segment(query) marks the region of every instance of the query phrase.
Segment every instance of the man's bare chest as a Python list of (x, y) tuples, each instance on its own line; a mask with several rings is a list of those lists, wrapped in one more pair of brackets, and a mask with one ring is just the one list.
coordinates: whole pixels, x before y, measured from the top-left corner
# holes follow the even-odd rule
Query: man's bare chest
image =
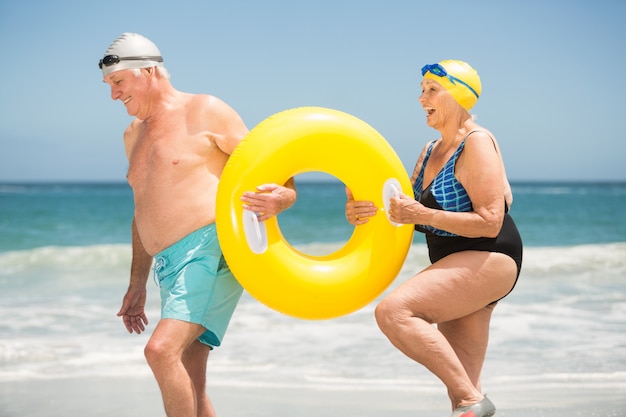
[(186, 170), (205, 164), (211, 152), (211, 143), (204, 135), (200, 134), (191, 135), (182, 129), (171, 130), (154, 132), (139, 137), (130, 155), (129, 162), (128, 179), (131, 185), (148, 181), (162, 176), (169, 177), (182, 174)]

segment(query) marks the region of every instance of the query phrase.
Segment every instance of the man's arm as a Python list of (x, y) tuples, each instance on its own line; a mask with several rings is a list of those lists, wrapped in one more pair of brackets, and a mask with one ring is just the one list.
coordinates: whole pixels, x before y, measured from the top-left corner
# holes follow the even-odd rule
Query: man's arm
[(121, 308), (117, 315), (122, 317), (125, 326), (130, 333), (134, 332), (138, 334), (145, 330), (145, 326), (148, 322), (145, 312), (146, 294), (146, 286), (152, 263), (152, 256), (146, 252), (139, 236), (136, 225), (135, 219), (133, 219), (132, 226), (132, 260), (129, 287), (124, 297)]

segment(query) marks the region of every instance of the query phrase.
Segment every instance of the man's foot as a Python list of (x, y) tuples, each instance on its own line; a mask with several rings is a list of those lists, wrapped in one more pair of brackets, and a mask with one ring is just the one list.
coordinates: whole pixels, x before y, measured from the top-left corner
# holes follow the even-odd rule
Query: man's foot
[(477, 403), (470, 405), (471, 406), (457, 407), (453, 412), (452, 417), (490, 417), (494, 415), (496, 411), (494, 404), (486, 397), (484, 399)]

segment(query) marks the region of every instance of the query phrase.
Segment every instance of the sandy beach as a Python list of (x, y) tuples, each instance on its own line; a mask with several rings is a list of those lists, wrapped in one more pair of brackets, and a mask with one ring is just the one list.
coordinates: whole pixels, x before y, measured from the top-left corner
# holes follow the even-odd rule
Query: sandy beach
[[(222, 386), (211, 385), (209, 391), (219, 416), (228, 417), (374, 417), (449, 417), (445, 392), (426, 394), (406, 391), (332, 390), (303, 388)], [(88, 417), (165, 416), (158, 389), (154, 380), (148, 377), (108, 378), (99, 377), (94, 379), (74, 378), (4, 382), (0, 383), (0, 417), (60, 417), (75, 416)], [(620, 417), (626, 415), (626, 390), (620, 388), (590, 385), (584, 386), (540, 387), (520, 393), (503, 385), (489, 395), (498, 407), (497, 417), (573, 417)]]

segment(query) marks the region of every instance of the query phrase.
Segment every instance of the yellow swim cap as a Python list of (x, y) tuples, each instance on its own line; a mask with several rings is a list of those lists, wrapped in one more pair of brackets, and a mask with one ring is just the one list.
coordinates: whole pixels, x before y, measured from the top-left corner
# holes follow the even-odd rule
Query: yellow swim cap
[(422, 68), (422, 74), (425, 79), (432, 79), (438, 83), (447, 90), (462, 107), (468, 111), (475, 105), (481, 93), (481, 82), (478, 74), (468, 63), (457, 60), (443, 60), (437, 64), (427, 65)]

